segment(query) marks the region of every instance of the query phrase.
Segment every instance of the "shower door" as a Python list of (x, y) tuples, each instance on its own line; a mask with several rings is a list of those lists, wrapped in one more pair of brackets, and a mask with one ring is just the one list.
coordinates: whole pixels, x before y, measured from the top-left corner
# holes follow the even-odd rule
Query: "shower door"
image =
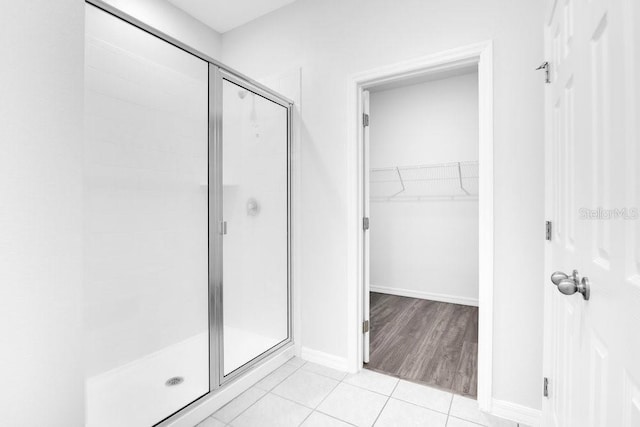
[(84, 296), (85, 306), (87, 427), (151, 426), (209, 392), (209, 313), (207, 185), (208, 167), (208, 63), (92, 6), (86, 6), (86, 14), (84, 220)]
[(86, 393), (86, 426), (91, 427), (151, 426), (160, 423), (247, 370), (272, 353), (291, 342), (290, 299), (289, 163), (291, 107), (289, 101), (265, 88), (224, 69), (213, 60), (110, 8), (104, 9), (101, 1), (91, 0), (95, 5), (86, 5), (85, 75), (84, 216), (84, 301)]
[(217, 319), (223, 326), (220, 339), (221, 369), (220, 383), (223, 383), (275, 348), (289, 341), (290, 336), (289, 313), (289, 197), (289, 105), (246, 81), (218, 69), (216, 84), (218, 101), (221, 106), (218, 172), (221, 203), (218, 207), (220, 246), (222, 254), (221, 274), (218, 283), (221, 296)]

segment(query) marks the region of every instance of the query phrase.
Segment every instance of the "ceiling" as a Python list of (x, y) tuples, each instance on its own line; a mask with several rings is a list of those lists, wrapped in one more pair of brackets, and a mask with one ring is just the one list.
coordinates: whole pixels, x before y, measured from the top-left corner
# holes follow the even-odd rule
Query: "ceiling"
[(221, 33), (228, 31), (293, 2), (297, 0), (169, 0), (169, 2)]

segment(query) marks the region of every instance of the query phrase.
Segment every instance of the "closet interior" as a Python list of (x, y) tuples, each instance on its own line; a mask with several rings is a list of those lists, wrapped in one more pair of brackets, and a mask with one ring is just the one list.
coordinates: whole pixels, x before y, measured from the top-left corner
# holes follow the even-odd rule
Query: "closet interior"
[(477, 65), (435, 74), (392, 85), (368, 88), (369, 114), (367, 162), (368, 196), (365, 209), (369, 214), (369, 295), (370, 331), (369, 359), (366, 368), (475, 398), (477, 386), (478, 307), (478, 206), (479, 192), (478, 131), (478, 80)]

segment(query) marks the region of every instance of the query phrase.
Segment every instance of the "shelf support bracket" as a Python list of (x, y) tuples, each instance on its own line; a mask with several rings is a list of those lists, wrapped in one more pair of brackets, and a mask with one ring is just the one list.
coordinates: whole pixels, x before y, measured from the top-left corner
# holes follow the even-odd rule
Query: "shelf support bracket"
[(402, 189), (396, 193), (390, 196), (389, 199), (390, 199), (396, 196), (405, 191), (406, 188), (400, 171), (399, 168), (400, 167), (397, 167), (395, 168), (398, 175), (399, 180), (402, 187)]
[(464, 188), (461, 171), (461, 163), (457, 161), (459, 180), (459, 184), (461, 189), (466, 195), (470, 196), (470, 193)]

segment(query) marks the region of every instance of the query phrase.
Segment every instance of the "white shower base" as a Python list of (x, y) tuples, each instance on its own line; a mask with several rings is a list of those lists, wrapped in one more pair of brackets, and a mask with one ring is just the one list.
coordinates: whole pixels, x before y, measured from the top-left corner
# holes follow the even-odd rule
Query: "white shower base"
[[(128, 427), (151, 426), (205, 394), (209, 391), (209, 353), (208, 332), (203, 333), (117, 368), (87, 379), (86, 384), (87, 407), (86, 426), (91, 427)], [(184, 383), (169, 387), (164, 382), (175, 376), (184, 377)]]
[[(87, 427), (126, 427), (151, 426), (192, 402), (209, 391), (209, 350), (208, 333), (204, 332), (145, 357), (101, 374), (88, 378), (86, 382), (87, 410), (86, 423)], [(243, 365), (281, 342), (287, 337), (277, 338), (261, 335), (240, 328), (224, 327), (225, 375)], [(184, 377), (184, 383), (169, 387), (164, 382), (175, 376)]]

